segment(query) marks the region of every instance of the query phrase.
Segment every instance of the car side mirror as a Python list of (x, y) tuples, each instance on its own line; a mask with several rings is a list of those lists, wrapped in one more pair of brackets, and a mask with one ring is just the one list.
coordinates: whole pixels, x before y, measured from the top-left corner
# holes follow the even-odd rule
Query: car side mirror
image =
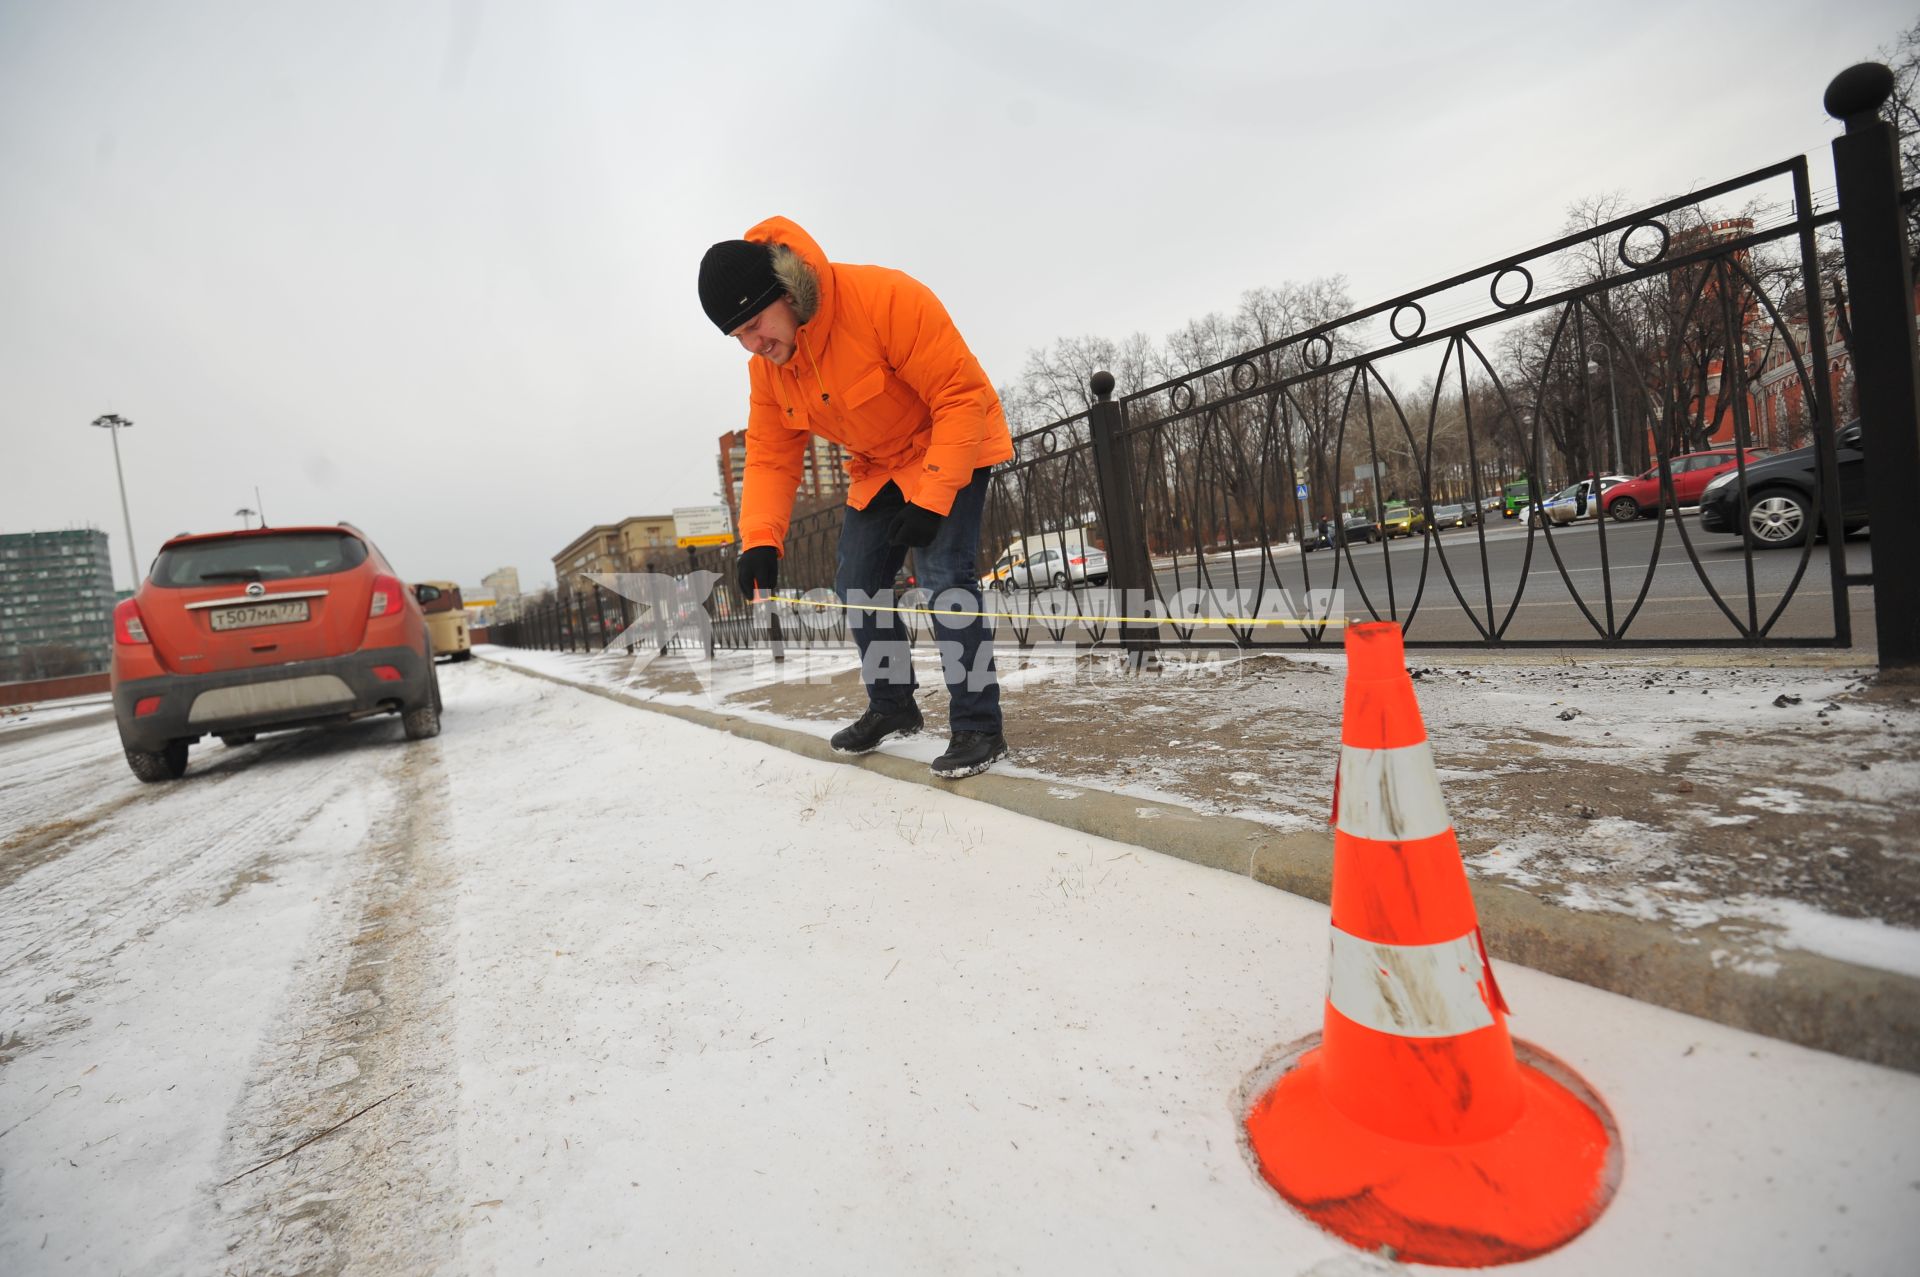
[(415, 586), (414, 592), (416, 599), (422, 606), (438, 599), (442, 593), (437, 588), (425, 585)]

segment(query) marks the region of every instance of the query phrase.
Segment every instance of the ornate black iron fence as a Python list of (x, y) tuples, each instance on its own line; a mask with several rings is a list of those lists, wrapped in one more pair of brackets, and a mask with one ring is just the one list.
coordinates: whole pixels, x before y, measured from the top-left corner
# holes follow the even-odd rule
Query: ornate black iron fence
[[(1346, 619), (1397, 619), (1413, 645), (1842, 645), (1852, 642), (1851, 590), (1874, 582), (1848, 537), (1864, 517), (1862, 464), (1840, 465), (1835, 429), (1858, 412), (1844, 326), (1827, 305), (1840, 279), (1839, 212), (1816, 209), (1802, 157), (1598, 224), (1113, 400), (1111, 376), (1096, 376), (1088, 411), (1016, 436), (1016, 457), (993, 472), (980, 564), (985, 605), (1014, 643), (1261, 648), (1324, 644)], [(631, 566), (664, 576), (713, 571), (719, 580), (706, 607), (718, 645), (845, 643), (844, 618), (830, 608), (748, 606), (733, 590), (731, 549)], [(583, 583), (500, 631), (499, 641), (586, 648), (611, 636), (607, 593)], [(794, 520), (781, 569), (782, 594), (830, 599), (841, 513), (836, 507)], [(1868, 243), (1849, 226), (1848, 269), (1888, 256), (1904, 287), (1906, 365), (1912, 365), (1912, 287), (1903, 249)], [(1804, 491), (1753, 467), (1767, 454), (1805, 448), (1814, 479)], [(1734, 499), (1700, 505), (1709, 469)], [(687, 642), (660, 623), (662, 644)]]
[[(1812, 446), (1832, 473), (1834, 389), (1816, 234), (1832, 218), (1814, 210), (1802, 158), (1595, 226), (1124, 397), (1118, 439), (1141, 499), (1137, 532), (1153, 559), (1149, 592), (1175, 618), (1182, 590), (1237, 600), (1243, 618), (1267, 613), (1266, 596), (1281, 592), (1295, 613), (1300, 599), (1338, 595), (1344, 617), (1400, 620), (1413, 643), (1724, 645), (1729, 642), (1845, 644), (1851, 639), (1841, 514), (1830, 492), (1817, 491), (1787, 557), (1757, 537), (1709, 533), (1692, 514), (1699, 453), (1730, 464), (1739, 484), (1756, 452)], [(1166, 624), (1161, 641), (1262, 646), (1323, 641), (1318, 628), (1260, 628), (1229, 619), (1217, 625)], [(1829, 533), (1829, 553), (1816, 561), (1814, 530)]]

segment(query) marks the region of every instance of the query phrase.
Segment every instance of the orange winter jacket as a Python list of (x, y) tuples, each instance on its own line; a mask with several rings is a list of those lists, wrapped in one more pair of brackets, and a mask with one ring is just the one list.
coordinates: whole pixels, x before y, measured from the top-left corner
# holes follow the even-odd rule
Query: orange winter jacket
[(797, 333), (795, 354), (781, 367), (758, 355), (750, 359), (750, 410), (740, 518), (741, 547), (783, 546), (811, 434), (842, 444), (849, 454), (849, 506), (862, 509), (890, 479), (912, 503), (945, 515), (976, 469), (1006, 461), (1014, 455), (1009, 429), (997, 393), (939, 301), (927, 287), (897, 269), (830, 262), (810, 235), (785, 217), (772, 217), (746, 232), (749, 241), (786, 245), (799, 255), (818, 281), (818, 309)]

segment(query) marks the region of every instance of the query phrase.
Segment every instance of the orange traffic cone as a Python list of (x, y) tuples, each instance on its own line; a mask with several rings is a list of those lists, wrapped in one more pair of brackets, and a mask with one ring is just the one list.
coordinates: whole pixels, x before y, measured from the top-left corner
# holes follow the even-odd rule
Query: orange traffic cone
[(1321, 1226), (1367, 1251), (1388, 1248), (1398, 1260), (1472, 1268), (1528, 1258), (1562, 1245), (1598, 1219), (1617, 1185), (1620, 1163), (1616, 1133), (1603, 1103), (1561, 1063), (1522, 1044), (1521, 1059), (1506, 1028), (1506, 1006), (1494, 980), (1404, 658), (1399, 625), (1369, 622), (1346, 629), (1348, 676), (1336, 796), (1330, 975), (1321, 1040), (1307, 1048), (1250, 1111), (1245, 1124), (1263, 1175), (1282, 1196)]

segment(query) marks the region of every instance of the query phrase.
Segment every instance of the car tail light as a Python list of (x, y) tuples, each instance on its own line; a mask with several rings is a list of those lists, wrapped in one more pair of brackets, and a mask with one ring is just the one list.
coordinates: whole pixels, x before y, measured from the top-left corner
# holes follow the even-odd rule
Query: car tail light
[(145, 717), (157, 712), (162, 698), (158, 696), (152, 696), (139, 699), (135, 707), (135, 717)]
[(388, 665), (374, 666), (373, 672), (378, 679), (385, 682), (398, 682), (402, 680), (402, 676), (398, 668)]
[(1085, 556), (1078, 556), (1069, 559), (1069, 563), (1073, 565), (1084, 565), (1086, 561)]
[(385, 575), (377, 575), (374, 580), (369, 613), (369, 618), (375, 618), (399, 612), (402, 606), (402, 585), (396, 578)]
[(116, 605), (114, 612), (114, 627), (116, 642), (126, 645), (146, 645), (150, 642), (134, 599), (128, 598)]

